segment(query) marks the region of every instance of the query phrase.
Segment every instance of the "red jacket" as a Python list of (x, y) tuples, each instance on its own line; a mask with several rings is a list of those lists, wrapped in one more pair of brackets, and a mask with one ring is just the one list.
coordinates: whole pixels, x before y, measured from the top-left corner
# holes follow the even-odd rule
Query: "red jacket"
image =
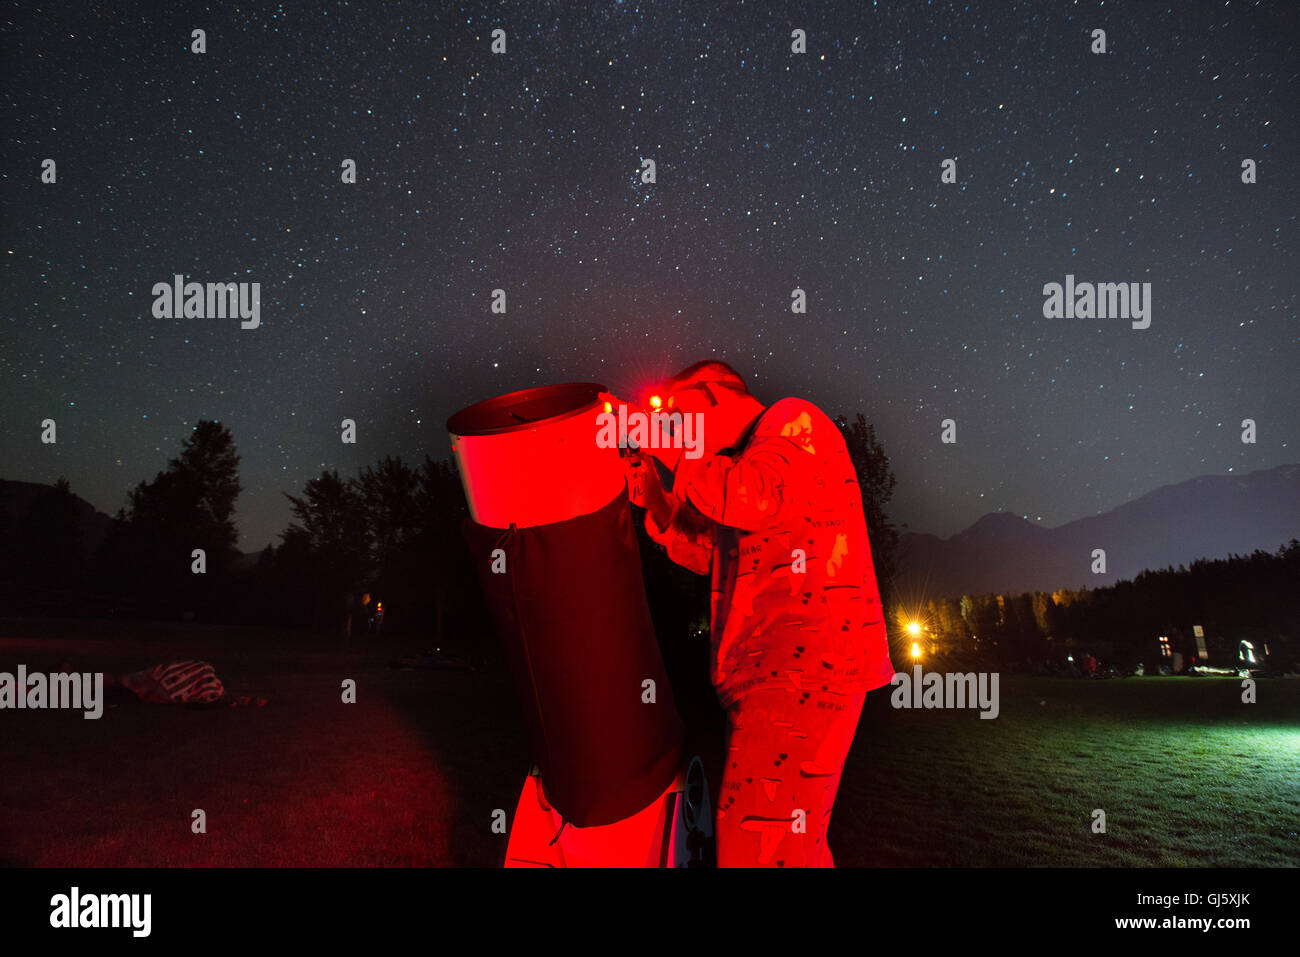
[(725, 707), (757, 686), (783, 686), (797, 690), (857, 693), (887, 685), (893, 675), (858, 480), (840, 430), (820, 409), (805, 400), (786, 398), (764, 410), (737, 454), (681, 458), (674, 473), (673, 512), (667, 528), (659, 528), (649, 512), (645, 524), (651, 537), (665, 547), (671, 560), (702, 575), (712, 570), (711, 638), (714, 685)]

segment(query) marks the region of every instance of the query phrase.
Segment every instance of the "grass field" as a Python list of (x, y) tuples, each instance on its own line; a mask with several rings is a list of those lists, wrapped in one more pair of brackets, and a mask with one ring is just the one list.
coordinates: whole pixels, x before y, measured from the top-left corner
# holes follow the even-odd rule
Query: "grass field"
[[(529, 760), (509, 678), (502, 674), (389, 670), (384, 664), (401, 646), (356, 646), (346, 651), (314, 644), (186, 629), (143, 637), (0, 637), (0, 671), (54, 671), (65, 660), (78, 670), (122, 672), (181, 657), (209, 660), (233, 691), (269, 697), (266, 708), (199, 711), (144, 705), (112, 708), (98, 721), (84, 720), (79, 712), (0, 711), (0, 864), (51, 866), (498, 866), (506, 839), (490, 831), (494, 809), (512, 813)], [(1258, 705), (1242, 705), (1236, 679), (1156, 678), (1099, 681), (1004, 677), (999, 719), (979, 720), (977, 712), (892, 710), (884, 693), (868, 706), (846, 769), (830, 835), (838, 866), (1300, 866), (1300, 680), (1261, 680)], [(339, 686), (345, 677), (357, 680), (358, 703), (342, 705)], [(191, 834), (191, 811), (206, 811), (207, 834)], [(1106, 834), (1093, 834), (1090, 827), (1095, 807), (1106, 813)]]
[[(1152, 866), (1300, 866), (1300, 680), (1275, 679), (1258, 681), (1259, 704), (1241, 704), (1240, 680), (1229, 678), (1135, 678), (1094, 681), (1060, 678), (1007, 677), (1001, 681), (1001, 716), (981, 721), (974, 712), (878, 710), (880, 721), (864, 720), (846, 771), (830, 834), (838, 862), (845, 865), (1133, 867)], [(1091, 832), (1093, 809), (1105, 810), (1106, 834)]]

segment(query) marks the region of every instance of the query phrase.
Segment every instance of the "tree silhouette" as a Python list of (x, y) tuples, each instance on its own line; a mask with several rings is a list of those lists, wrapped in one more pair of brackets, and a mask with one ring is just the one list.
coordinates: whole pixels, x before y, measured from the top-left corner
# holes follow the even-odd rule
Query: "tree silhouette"
[(421, 477), (398, 457), (388, 456), (372, 467), (368, 467), (350, 483), (358, 497), (365, 520), (370, 565), (380, 569), (388, 568), (419, 533), (420, 516), (417, 495)]
[[(152, 616), (165, 616), (183, 611), (208, 617), (221, 613), (229, 596), (229, 577), (237, 552), (238, 535), (234, 520), (235, 504), (241, 489), (238, 473), (239, 459), (231, 432), (216, 421), (200, 420), (182, 443), (182, 451), (150, 482), (140, 482), (129, 494), (128, 506), (119, 515), (101, 555), (104, 579), (114, 584), (124, 597), (147, 602)], [(203, 549), (207, 571), (202, 576), (192, 572), (193, 550)]]
[(308, 482), (301, 497), (287, 495), (296, 521), (283, 534), (284, 547), (280, 557), (286, 560), (295, 559), (306, 565), (305, 576), (310, 583), (308, 597), (312, 626), (319, 629), (324, 621), (341, 621), (348, 608), (348, 596), (359, 591), (364, 586), (369, 566), (369, 545), (366, 519), (361, 498), (352, 484), (341, 479), (337, 471), (324, 471), (319, 477)]
[(892, 497), (896, 483), (888, 458), (876, 436), (873, 425), (868, 424), (864, 415), (859, 412), (851, 423), (842, 415), (835, 420), (842, 433), (860, 485), (875, 569), (883, 603), (888, 606), (892, 601), (899, 539), (898, 530), (889, 520), (885, 510)]
[(181, 457), (170, 461), (169, 468), (186, 479), (193, 504), (196, 530), (209, 549), (209, 568), (214, 551), (221, 561), (227, 561), (237, 554), (238, 533), (234, 520), (235, 504), (242, 489), (239, 479), (239, 457), (230, 431), (215, 421), (200, 420), (189, 437), (184, 440)]
[(344, 621), (348, 596), (366, 591), (385, 604), (385, 632), (417, 634), (470, 651), (478, 651), (486, 617), (468, 549), (461, 534), (461, 523), (469, 511), (455, 465), (427, 458), (417, 471), (397, 457), (386, 457), (349, 481), (334, 472), (327, 472), (307, 483), (303, 496), (288, 496), (296, 521), (284, 534), (282, 547), (268, 560), (278, 586), (309, 601), (313, 626)]

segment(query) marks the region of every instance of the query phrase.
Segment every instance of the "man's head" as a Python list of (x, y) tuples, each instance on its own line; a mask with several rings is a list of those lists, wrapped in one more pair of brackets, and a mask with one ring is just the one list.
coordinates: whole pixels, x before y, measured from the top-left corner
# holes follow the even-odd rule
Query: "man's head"
[(748, 395), (743, 379), (734, 369), (719, 360), (704, 360), (688, 367), (654, 388), (645, 405), (666, 410), (688, 412), (703, 412), (737, 396)]
[(704, 423), (705, 451), (710, 455), (734, 444), (744, 430), (763, 410), (762, 404), (749, 393), (741, 376), (727, 364), (717, 360), (704, 360), (687, 367), (660, 385), (645, 405), (670, 413), (679, 412), (685, 415), (702, 414)]

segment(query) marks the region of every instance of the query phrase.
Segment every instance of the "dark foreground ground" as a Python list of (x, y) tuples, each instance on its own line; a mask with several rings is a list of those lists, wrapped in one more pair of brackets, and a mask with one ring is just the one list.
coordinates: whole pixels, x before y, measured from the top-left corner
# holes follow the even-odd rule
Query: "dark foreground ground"
[[(0, 629), (0, 671), (54, 671), (66, 660), (78, 670), (123, 672), (178, 658), (208, 659), (233, 691), (268, 697), (266, 708), (197, 711), (146, 705), (112, 708), (96, 722), (78, 712), (0, 711), (0, 864), (48, 866), (498, 866), (506, 840), (490, 830), (495, 808), (512, 814), (529, 758), (508, 675), (447, 671), (397, 671), (385, 667), (390, 656), (420, 650), (416, 645), (356, 643), (350, 649), (276, 636), (122, 625), (49, 629), (40, 637), (6, 637), (32, 628)], [(1300, 680), (1260, 680), (1258, 705), (1242, 705), (1236, 679), (1158, 678), (1093, 681), (1008, 677), (1002, 681), (1000, 718), (980, 721), (976, 712), (891, 710), (884, 695), (864, 716), (844, 776), (830, 837), (838, 866), (1300, 866)], [(342, 705), (339, 686), (346, 677), (357, 681), (358, 703)], [(191, 834), (191, 812), (206, 811), (207, 834)], [(1106, 813), (1106, 834), (1091, 833), (1092, 811)]]

